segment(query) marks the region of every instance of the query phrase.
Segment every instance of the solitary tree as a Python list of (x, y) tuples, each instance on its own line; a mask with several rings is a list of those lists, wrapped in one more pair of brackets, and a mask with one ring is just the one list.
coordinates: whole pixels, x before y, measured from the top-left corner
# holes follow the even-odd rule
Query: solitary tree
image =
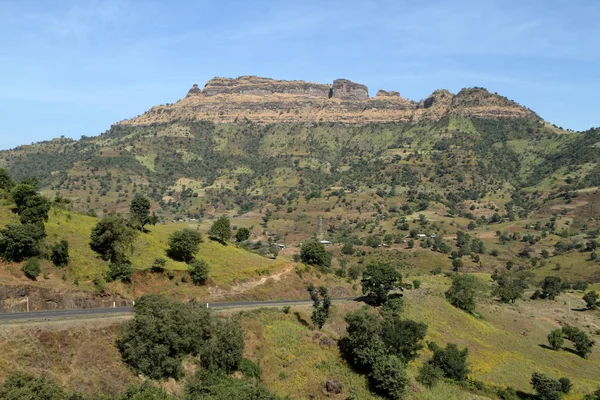
[(242, 242), (247, 241), (250, 237), (250, 231), (249, 229), (245, 227), (242, 227), (238, 229), (235, 236), (237, 242)]
[(591, 310), (595, 309), (598, 307), (598, 303), (599, 297), (598, 293), (594, 291), (588, 291), (583, 297), (583, 299), (586, 303), (586, 307)]
[(173, 259), (179, 261), (190, 262), (198, 251), (200, 243), (202, 243), (202, 237), (201, 233), (187, 228), (182, 230), (177, 231), (170, 235), (168, 243), (167, 255)]
[(308, 240), (302, 244), (300, 254), (300, 258), (303, 263), (310, 265), (326, 268), (330, 268), (331, 264), (331, 256), (325, 249), (324, 245), (313, 239), (314, 240)]
[(151, 216), (150, 211), (151, 205), (149, 200), (145, 197), (139, 194), (135, 196), (130, 205), (130, 211), (132, 219), (136, 226), (143, 232), (145, 226), (149, 224), (154, 225), (158, 222), (158, 218), (154, 212)]
[(320, 330), (326, 322), (329, 317), (329, 311), (331, 304), (331, 300), (328, 294), (327, 288), (322, 286), (317, 289), (310, 283), (307, 289), (313, 302), (313, 312), (311, 318), (314, 323)]
[(553, 300), (560, 294), (562, 289), (561, 286), (561, 280), (559, 277), (551, 276), (547, 276), (542, 283), (542, 297), (547, 298)]
[(476, 304), (476, 299), (480, 285), (479, 281), (474, 276), (465, 274), (456, 274), (452, 276), (452, 282), (451, 286), (445, 294), (446, 297), (449, 302), (456, 307), (468, 312), (474, 312)]
[(378, 304), (382, 304), (388, 299), (389, 293), (392, 290), (400, 288), (402, 277), (398, 270), (393, 265), (384, 263), (373, 263), (368, 265), (363, 273), (362, 279), (361, 281), (363, 294), (373, 296)]
[(231, 227), (229, 218), (227, 216), (223, 215), (216, 220), (212, 225), (208, 233), (212, 237), (213, 237), (219, 241), (224, 244), (231, 238)]
[(92, 230), (91, 236), (90, 247), (96, 252), (100, 254), (103, 259), (115, 263), (122, 263), (128, 261), (127, 253), (131, 252), (136, 235), (136, 231), (129, 226), (127, 222), (122, 216), (115, 214), (111, 214), (101, 219)]

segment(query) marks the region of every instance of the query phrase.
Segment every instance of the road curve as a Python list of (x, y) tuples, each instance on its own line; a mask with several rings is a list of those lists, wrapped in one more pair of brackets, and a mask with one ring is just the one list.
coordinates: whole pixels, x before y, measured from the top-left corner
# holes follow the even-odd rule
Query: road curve
[[(12, 313), (0, 313), (0, 322), (8, 321), (27, 320), (41, 320), (56, 318), (87, 317), (114, 315), (125, 315), (133, 313), (133, 307), (119, 307), (115, 308), (99, 308), (44, 311), (39, 311)], [(311, 304), (312, 300), (275, 300), (271, 301), (248, 301), (204, 303), (208, 305), (208, 308), (215, 309), (240, 308), (253, 308), (270, 307), (292, 305)], [(332, 298), (332, 302), (355, 301), (359, 297)]]

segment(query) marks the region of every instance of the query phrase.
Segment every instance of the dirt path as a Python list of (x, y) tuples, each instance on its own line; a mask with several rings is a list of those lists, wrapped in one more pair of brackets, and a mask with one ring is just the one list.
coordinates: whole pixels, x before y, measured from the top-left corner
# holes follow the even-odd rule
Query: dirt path
[(222, 289), (217, 286), (208, 288), (212, 298), (223, 297), (227, 295), (231, 295), (240, 294), (248, 291), (253, 289), (266, 283), (271, 279), (275, 281), (280, 281), (283, 276), (291, 272), (294, 268), (293, 264), (288, 264), (283, 270), (277, 273), (267, 276), (233, 285), (227, 290)]

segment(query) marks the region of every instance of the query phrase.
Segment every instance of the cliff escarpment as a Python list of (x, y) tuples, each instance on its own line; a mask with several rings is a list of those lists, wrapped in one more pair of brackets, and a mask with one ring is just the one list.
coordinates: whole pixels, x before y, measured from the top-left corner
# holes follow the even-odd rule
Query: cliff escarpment
[(375, 97), (370, 97), (367, 86), (344, 79), (337, 79), (331, 84), (312, 83), (299, 80), (281, 80), (252, 76), (242, 76), (237, 78), (212, 78), (202, 89), (197, 85), (193, 85), (184, 98), (173, 104), (155, 106), (140, 116), (118, 123), (124, 125), (149, 125), (157, 123), (166, 123), (176, 120), (208, 120), (218, 123), (229, 123), (246, 119), (259, 124), (296, 122), (339, 122), (353, 124), (363, 124), (377, 122), (418, 122), (422, 120), (438, 120), (447, 115), (458, 115), (466, 117), (495, 118), (527, 118), (538, 119), (537, 115), (530, 110), (510, 100), (481, 88), (464, 89), (455, 95), (446, 90), (438, 90), (419, 102), (401, 97), (398, 91), (379, 90)]

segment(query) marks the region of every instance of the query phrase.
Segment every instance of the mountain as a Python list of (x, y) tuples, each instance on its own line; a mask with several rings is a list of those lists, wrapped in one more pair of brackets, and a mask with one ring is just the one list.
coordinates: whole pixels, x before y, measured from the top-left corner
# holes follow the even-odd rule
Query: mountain
[(402, 98), (398, 92), (379, 90), (374, 98), (370, 98), (367, 86), (344, 79), (337, 79), (331, 85), (296, 81), (285, 81), (253, 76), (244, 76), (237, 78), (215, 78), (207, 82), (202, 91), (196, 84), (191, 88), (186, 97), (175, 103), (154, 107), (142, 115), (119, 124), (139, 126), (185, 120), (207, 120), (217, 123), (231, 123), (246, 119), (259, 124), (311, 122), (341, 122), (349, 124), (361, 124), (383, 122), (405, 122), (416, 123), (423, 120), (436, 120), (449, 115), (486, 118), (520, 118), (539, 119), (533, 112), (501, 96), (493, 94), (482, 88), (463, 89), (456, 96), (445, 90), (438, 90), (423, 100), (417, 102)]
[(35, 176), (40, 180), (43, 192), (51, 197), (58, 195), (72, 199), (75, 209), (100, 214), (115, 210), (125, 212), (134, 193), (143, 193), (152, 198), (154, 209), (164, 217), (200, 216), (230, 212), (244, 213), (295, 204), (336, 192), (349, 199), (342, 205), (350, 212), (362, 200), (361, 193), (377, 193), (387, 203), (382, 207), (375, 202), (365, 202), (361, 209), (381, 212), (423, 200), (436, 202), (452, 212), (460, 212), (463, 203), (501, 196), (509, 200), (516, 188), (526, 209), (561, 192), (598, 185), (600, 178), (598, 129), (580, 133), (564, 131), (544, 121), (532, 111), (506, 98), (481, 88), (462, 89), (455, 95), (445, 90), (438, 90), (419, 102), (403, 99), (398, 92), (380, 90), (371, 98), (366, 86), (342, 79), (326, 84), (243, 76), (238, 78), (213, 78), (201, 89), (195, 84), (179, 102), (154, 107), (142, 115), (117, 123), (108, 131), (96, 137), (83, 137), (77, 141), (61, 138), (0, 152), (0, 166), (7, 166), (15, 177)]

